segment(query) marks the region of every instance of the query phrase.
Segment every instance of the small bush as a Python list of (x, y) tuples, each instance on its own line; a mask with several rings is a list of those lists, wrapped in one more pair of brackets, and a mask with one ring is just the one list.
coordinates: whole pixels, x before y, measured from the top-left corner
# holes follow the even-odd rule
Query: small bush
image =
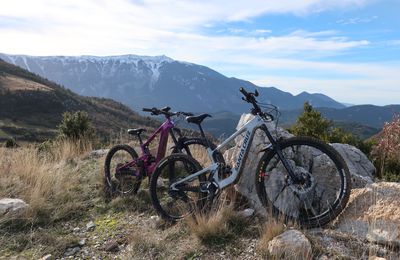
[(95, 135), (95, 131), (90, 122), (89, 116), (86, 112), (82, 111), (78, 111), (74, 113), (66, 112), (63, 114), (63, 118), (61, 123), (58, 127), (60, 137), (75, 140), (85, 138), (89, 139), (93, 139)]
[(13, 148), (18, 147), (18, 145), (15, 139), (13, 138), (9, 138), (11, 139), (6, 140), (5, 145), (6, 148)]

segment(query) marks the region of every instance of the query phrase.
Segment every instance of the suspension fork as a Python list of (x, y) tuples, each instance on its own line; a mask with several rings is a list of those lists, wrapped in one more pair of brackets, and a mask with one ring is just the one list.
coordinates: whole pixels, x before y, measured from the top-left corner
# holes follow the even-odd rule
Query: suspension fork
[(277, 154), (279, 159), (282, 163), (288, 174), (293, 182), (301, 181), (300, 180), (300, 178), (295, 174), (293, 169), (284, 156), (281, 149), (279, 141), (276, 141), (266, 126), (266, 125), (263, 124), (260, 128), (265, 132), (268, 138), (269, 139), (273, 149)]

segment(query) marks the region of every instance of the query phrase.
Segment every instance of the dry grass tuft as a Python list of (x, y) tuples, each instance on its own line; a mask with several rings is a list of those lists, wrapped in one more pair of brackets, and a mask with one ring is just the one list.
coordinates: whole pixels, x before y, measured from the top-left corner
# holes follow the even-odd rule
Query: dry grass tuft
[(258, 248), (259, 252), (263, 255), (268, 255), (268, 243), (275, 237), (281, 234), (285, 231), (286, 227), (283, 221), (273, 218), (268, 218), (265, 224), (264, 225), (261, 229), (261, 234), (260, 239), (258, 244)]
[[(88, 191), (83, 191), (88, 187), (82, 187), (82, 180), (87, 180), (88, 176), (78, 173), (82, 170), (79, 159), (73, 159), (83, 155), (92, 147), (82, 141), (76, 142), (60, 141), (47, 146), (39, 148), (30, 145), (30, 146), (13, 149), (0, 148), (0, 197), (19, 198), (29, 204), (29, 209), (26, 213), (19, 221), (23, 220), (26, 224), (39, 223), (43, 222), (47, 223), (76, 214), (84, 207), (85, 196), (88, 195)], [(15, 219), (10, 219), (4, 218), (0, 220), (0, 225), (4, 222), (15, 221)], [(86, 185), (94, 185), (97, 183), (87, 183)]]
[(135, 233), (130, 236), (129, 241), (130, 246), (131, 244), (132, 250), (130, 253), (129, 258), (135, 259), (139, 256), (144, 259), (161, 259), (165, 258), (167, 248), (164, 242), (156, 239), (153, 237), (147, 237), (146, 234)]
[(221, 208), (217, 211), (215, 211), (208, 213), (199, 213), (195, 214), (192, 218), (187, 218), (187, 223), (191, 231), (202, 243), (210, 245), (217, 244), (222, 244), (231, 237), (231, 233), (229, 229), (228, 222), (229, 218), (232, 214), (230, 208)]
[(225, 192), (219, 196), (219, 197), (214, 203), (211, 209), (207, 211), (199, 211), (192, 215), (194, 216), (185, 219), (192, 233), (204, 244), (218, 246), (222, 245), (226, 242), (231, 241), (236, 236), (243, 235), (249, 223), (249, 220), (239, 215), (235, 209), (235, 198), (233, 198), (231, 193)]

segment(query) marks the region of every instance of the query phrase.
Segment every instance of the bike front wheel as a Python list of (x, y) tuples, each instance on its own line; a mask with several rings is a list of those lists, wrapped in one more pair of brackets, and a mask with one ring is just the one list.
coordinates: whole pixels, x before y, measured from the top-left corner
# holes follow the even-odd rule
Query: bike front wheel
[(202, 169), (199, 163), (190, 156), (183, 154), (173, 154), (161, 160), (151, 176), (150, 189), (151, 201), (158, 214), (164, 219), (170, 221), (174, 221), (182, 218), (194, 212), (194, 209), (201, 208), (205, 201), (206, 197), (206, 193), (200, 192), (200, 187), (206, 180), (205, 175), (194, 177), (176, 186), (176, 189), (172, 189), (171, 184), (183, 179), (196, 172)]
[(301, 181), (293, 181), (288, 174), (286, 169), (283, 165), (276, 152), (272, 150), (265, 153), (262, 157), (257, 167), (256, 182), (257, 192), (262, 203), (267, 207), (267, 211), (271, 213), (276, 217), (281, 217), (286, 222), (294, 222), (303, 227), (310, 228), (323, 226), (338, 216), (345, 207), (349, 198), (351, 187), (350, 176), (348, 168), (343, 159), (337, 151), (329, 145), (310, 137), (294, 137), (278, 143), (284, 158), (288, 163), (296, 176), (300, 176)]

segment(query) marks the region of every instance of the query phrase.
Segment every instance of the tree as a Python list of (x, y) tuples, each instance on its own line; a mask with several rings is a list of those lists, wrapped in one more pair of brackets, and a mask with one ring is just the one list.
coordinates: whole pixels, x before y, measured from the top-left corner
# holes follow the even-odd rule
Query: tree
[(329, 131), (332, 124), (330, 121), (322, 117), (321, 113), (313, 108), (307, 101), (304, 105), (302, 114), (298, 118), (296, 122), (289, 130), (291, 132), (296, 135), (309, 136), (327, 141), (329, 140)]
[(377, 144), (373, 147), (372, 151), (372, 155), (374, 159), (378, 165), (378, 175), (384, 179), (400, 181), (400, 115), (396, 115), (391, 122), (387, 122), (384, 126)]
[(74, 113), (68, 112), (64, 112), (62, 121), (58, 127), (59, 135), (62, 137), (75, 140), (82, 138), (86, 138), (90, 139), (94, 138), (95, 131), (91, 124), (89, 117), (87, 113), (83, 111), (78, 111)]

